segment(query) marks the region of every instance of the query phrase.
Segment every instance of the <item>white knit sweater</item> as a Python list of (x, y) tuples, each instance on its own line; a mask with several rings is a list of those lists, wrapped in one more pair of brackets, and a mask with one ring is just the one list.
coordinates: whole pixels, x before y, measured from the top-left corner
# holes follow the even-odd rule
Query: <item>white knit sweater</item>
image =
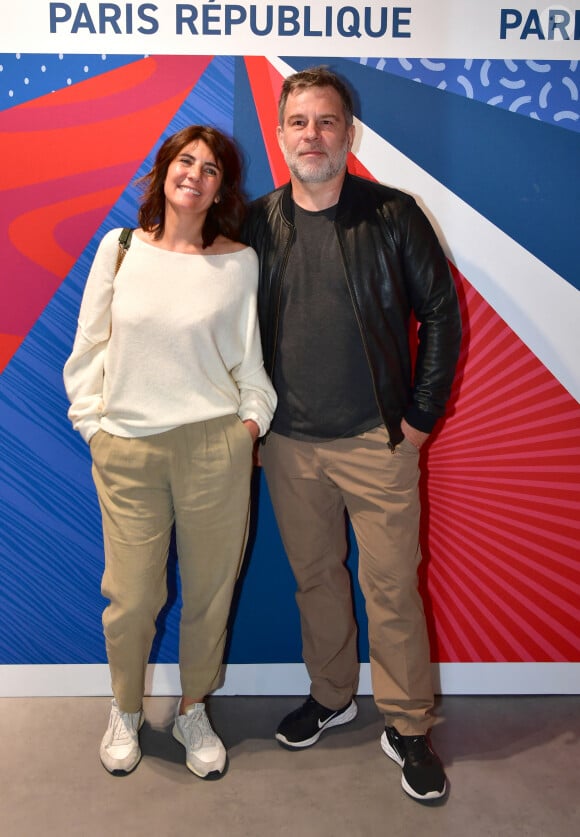
[(257, 256), (251, 247), (226, 255), (192, 255), (163, 250), (134, 237), (116, 278), (114, 272), (120, 229), (109, 231), (99, 245), (84, 291), (73, 350), (64, 368), (64, 382), (71, 405), (68, 416), (87, 442), (99, 428), (117, 436), (136, 437), (163, 432), (183, 425), (237, 413), (241, 420), (254, 419), (263, 435), (268, 429), (276, 404), (276, 396), (263, 365), (257, 317)]

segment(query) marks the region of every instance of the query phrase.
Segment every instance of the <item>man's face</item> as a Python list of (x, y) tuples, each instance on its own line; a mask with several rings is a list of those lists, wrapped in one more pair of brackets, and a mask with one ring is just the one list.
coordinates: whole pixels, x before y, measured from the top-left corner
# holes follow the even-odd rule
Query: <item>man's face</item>
[(354, 138), (354, 126), (347, 126), (340, 94), (332, 87), (311, 87), (291, 93), (287, 98), (282, 125), (278, 126), (278, 141), (292, 176), (305, 183), (321, 183), (331, 180), (345, 169), (347, 156)]

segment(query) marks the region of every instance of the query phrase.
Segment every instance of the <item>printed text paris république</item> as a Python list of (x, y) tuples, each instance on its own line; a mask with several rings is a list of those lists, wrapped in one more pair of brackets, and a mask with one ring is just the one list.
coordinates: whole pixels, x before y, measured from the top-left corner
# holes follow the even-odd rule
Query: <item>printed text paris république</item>
[[(256, 36), (295, 36), (310, 37), (379, 38), (389, 35), (394, 38), (411, 38), (412, 6), (390, 7), (370, 4), (360, 7), (350, 5), (315, 7), (304, 5), (257, 3), (226, 3), (207, 0), (202, 3), (175, 3), (175, 35), (228, 36), (244, 33)], [(71, 3), (51, 2), (49, 8), (51, 34), (129, 34), (154, 35), (160, 31), (159, 6), (152, 3), (133, 4), (99, 3)]]

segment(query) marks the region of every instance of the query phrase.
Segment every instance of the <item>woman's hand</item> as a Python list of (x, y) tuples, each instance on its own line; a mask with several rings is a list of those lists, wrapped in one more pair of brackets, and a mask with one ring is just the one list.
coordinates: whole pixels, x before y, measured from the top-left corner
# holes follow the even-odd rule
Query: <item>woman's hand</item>
[(246, 427), (250, 433), (252, 437), (252, 441), (255, 443), (259, 437), (260, 433), (259, 426), (254, 420), (249, 419), (242, 422)]
[(242, 422), (247, 428), (252, 438), (254, 444), (253, 455), (253, 464), (259, 468), (261, 465), (258, 440), (260, 433), (259, 427), (255, 421), (249, 419)]

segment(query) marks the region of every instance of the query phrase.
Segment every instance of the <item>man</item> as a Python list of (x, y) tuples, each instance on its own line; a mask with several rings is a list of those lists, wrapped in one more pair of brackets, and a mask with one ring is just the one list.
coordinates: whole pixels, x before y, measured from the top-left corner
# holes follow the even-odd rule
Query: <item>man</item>
[[(419, 450), (445, 409), (454, 374), (461, 334), (457, 297), (445, 256), (427, 219), (410, 195), (347, 173), (346, 161), (354, 136), (352, 100), (341, 79), (321, 67), (293, 74), (284, 81), (279, 106), (278, 140), (290, 172), (290, 183), (255, 201), (250, 208), (244, 239), (257, 250), (260, 261), (260, 319), (265, 362), (278, 394), (278, 407), (261, 456), (282, 539), (296, 579), (303, 640), (303, 655), (311, 680), (311, 693), (304, 704), (281, 721), (275, 738), (288, 749), (312, 746), (326, 729), (352, 721), (357, 713), (358, 660), (350, 578), (345, 565), (347, 551), (345, 508), (350, 518), (359, 548), (359, 577), (368, 615), (371, 675), (375, 702), (387, 723), (380, 742), (385, 753), (402, 767), (402, 788), (415, 799), (432, 800), (445, 795), (446, 781), (443, 767), (428, 742), (433, 706), (428, 637), (417, 581), (419, 550)], [(412, 312), (420, 325), (414, 375), (409, 344), (409, 321)]]

